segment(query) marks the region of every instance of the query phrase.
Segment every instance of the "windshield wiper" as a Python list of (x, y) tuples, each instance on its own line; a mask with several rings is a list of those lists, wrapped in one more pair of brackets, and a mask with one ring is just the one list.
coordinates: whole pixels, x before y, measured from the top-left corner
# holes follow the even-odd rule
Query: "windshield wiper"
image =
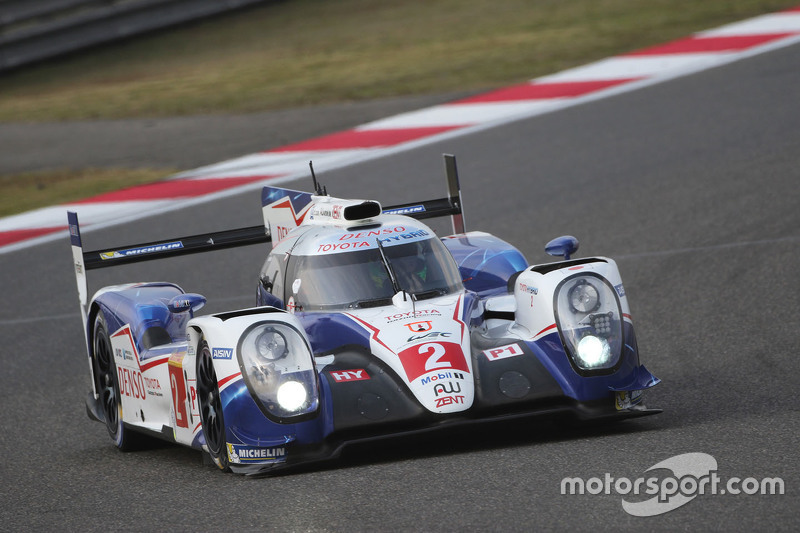
[(421, 300), (441, 296), (446, 294), (449, 292), (445, 289), (438, 288), (440, 289), (434, 289), (416, 293), (413, 293), (413, 297), (417, 300)]
[(387, 273), (393, 288), (395, 294), (396, 294), (402, 291), (397, 278), (395, 274), (394, 270), (385, 253), (384, 248), (379, 238), (376, 238), (376, 241), (382, 261), (384, 267)]
[(402, 296), (402, 302), (406, 302), (410, 299), (412, 312), (412, 316), (416, 316), (415, 299), (412, 295), (409, 299), (409, 294), (400, 286), (399, 281), (394, 271), (393, 267), (385, 253), (384, 248), (380, 239), (376, 237), (376, 240), (382, 261), (392, 284), (395, 296), (391, 300), (393, 304), (397, 306), (401, 305), (399, 299), (395, 302), (395, 298)]
[(384, 297), (382, 298), (378, 298), (354, 302), (353, 306), (357, 308), (366, 308), (379, 307), (389, 305), (391, 305), (392, 301), (391, 297)]

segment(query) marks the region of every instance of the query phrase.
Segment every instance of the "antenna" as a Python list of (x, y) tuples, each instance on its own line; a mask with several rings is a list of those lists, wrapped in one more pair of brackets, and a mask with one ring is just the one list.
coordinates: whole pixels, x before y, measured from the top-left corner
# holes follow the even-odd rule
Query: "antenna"
[(327, 196), (327, 191), (325, 187), (321, 187), (318, 182), (315, 173), (313, 166), (313, 161), (309, 161), (309, 166), (312, 178), (314, 188), (316, 196)]

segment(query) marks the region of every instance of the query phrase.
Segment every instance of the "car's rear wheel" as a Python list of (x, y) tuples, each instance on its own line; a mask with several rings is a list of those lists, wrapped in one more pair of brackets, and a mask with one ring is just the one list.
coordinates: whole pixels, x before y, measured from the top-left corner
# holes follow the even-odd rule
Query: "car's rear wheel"
[(139, 447), (143, 436), (125, 428), (123, 422), (121, 397), (118, 382), (116, 365), (114, 361), (113, 349), (105, 320), (100, 311), (95, 318), (93, 329), (93, 350), (96, 384), (96, 389), (99, 396), (107, 430), (110, 436), (118, 448), (123, 451), (130, 451)]
[(201, 341), (197, 353), (197, 384), (202, 428), (207, 448), (213, 462), (223, 471), (229, 471), (229, 462), (226, 443), (224, 421), (219, 389), (210, 349), (206, 341)]

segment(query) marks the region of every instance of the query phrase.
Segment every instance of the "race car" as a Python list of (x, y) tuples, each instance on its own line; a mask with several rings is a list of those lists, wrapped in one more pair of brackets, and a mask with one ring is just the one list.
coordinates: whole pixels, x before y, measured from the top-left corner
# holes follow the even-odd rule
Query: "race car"
[[(465, 229), (455, 157), (444, 155), (448, 197), (383, 208), (378, 201), (332, 198), (314, 179), (314, 194), (269, 186), (262, 191), (264, 225), (84, 252), (77, 214), (67, 213), (92, 386), (86, 401), (89, 417), (104, 423), (115, 445), (123, 451), (135, 448), (142, 436), (153, 436), (203, 451), (221, 470), (247, 474), (266, 473), (299, 464), (335, 458), (349, 444), (500, 420), (525, 419), (543, 414), (583, 421), (610, 421), (659, 413), (643, 404), (644, 392), (659, 382), (641, 363), (626, 293), (614, 260), (604, 257), (572, 258), (579, 246), (575, 237), (560, 237), (548, 243), (545, 250), (560, 261), (530, 266), (517, 248), (491, 234)], [(267, 244), (272, 244), (258, 276), (255, 307), (199, 316), (207, 298), (166, 282), (133, 283), (102, 288), (87, 302), (87, 270), (230, 247)], [(454, 234), (439, 238), (422, 219), (450, 216)]]

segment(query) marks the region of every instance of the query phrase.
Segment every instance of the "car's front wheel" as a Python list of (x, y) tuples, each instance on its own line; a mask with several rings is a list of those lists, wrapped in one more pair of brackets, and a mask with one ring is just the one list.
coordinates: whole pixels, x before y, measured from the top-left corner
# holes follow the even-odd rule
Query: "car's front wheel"
[(225, 435), (225, 427), (218, 383), (209, 346), (205, 341), (201, 341), (197, 354), (197, 384), (202, 428), (207, 448), (213, 462), (223, 471), (229, 471), (229, 463)]

